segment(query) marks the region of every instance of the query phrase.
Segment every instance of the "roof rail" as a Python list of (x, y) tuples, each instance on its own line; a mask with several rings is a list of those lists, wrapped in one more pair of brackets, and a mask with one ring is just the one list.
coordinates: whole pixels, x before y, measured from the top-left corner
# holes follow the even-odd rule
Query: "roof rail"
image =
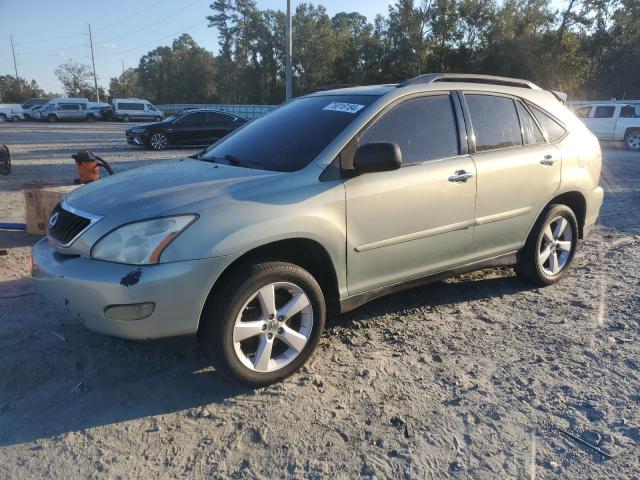
[(438, 73), (422, 74), (399, 83), (396, 87), (400, 88), (411, 85), (422, 84), (428, 84), (438, 82), (460, 82), (477, 83), (497, 85), (525, 88), (540, 90), (540, 87), (529, 81), (520, 79), (488, 75), (472, 74)]

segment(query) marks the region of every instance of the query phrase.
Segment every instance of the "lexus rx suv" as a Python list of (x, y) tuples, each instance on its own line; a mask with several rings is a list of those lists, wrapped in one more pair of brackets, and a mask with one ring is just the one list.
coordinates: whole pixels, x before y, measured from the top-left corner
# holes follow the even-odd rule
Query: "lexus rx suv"
[(458, 273), (497, 264), (514, 265), (519, 278), (537, 286), (551, 285), (568, 274), (579, 242), (595, 224), (604, 194), (600, 186), (601, 152), (597, 139), (555, 94), (524, 80), (474, 75), (428, 74), (397, 84), (318, 92), (289, 102), (232, 133), (194, 158), (182, 158), (121, 173), (82, 187), (67, 195), (50, 216), (47, 237), (32, 247), (32, 274), (41, 293), (74, 313), (90, 330), (136, 340), (197, 333), (213, 365), (226, 377), (254, 387), (281, 380), (296, 371), (311, 357), (319, 342), (327, 316), (345, 312), (381, 295)]

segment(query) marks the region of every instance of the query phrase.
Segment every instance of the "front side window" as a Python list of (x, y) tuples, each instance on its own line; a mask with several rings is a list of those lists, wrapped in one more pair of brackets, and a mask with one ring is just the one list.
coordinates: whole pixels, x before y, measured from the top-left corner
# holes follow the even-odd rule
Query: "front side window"
[(157, 111), (157, 110), (153, 105), (149, 104), (147, 104), (147, 106), (148, 110), (153, 111)]
[(531, 110), (538, 122), (546, 132), (548, 141), (553, 143), (561, 139), (566, 134), (566, 130), (556, 120), (536, 106), (530, 104)]
[(379, 97), (372, 95), (329, 95), (302, 97), (286, 103), (267, 114), (247, 124), (211, 147), (200, 159), (223, 162), (243, 167), (285, 172), (296, 171), (308, 165), (349, 125), (364, 112), (371, 103)]
[(596, 118), (612, 118), (614, 114), (615, 110), (615, 106), (598, 106), (595, 110), (593, 117)]
[(520, 121), (523, 140), (525, 145), (533, 145), (545, 143), (545, 138), (538, 126), (530, 114), (520, 101), (516, 101), (516, 107)]
[(398, 144), (402, 153), (402, 161), (403, 165), (420, 163), (431, 160), (455, 156), (459, 154), (457, 127), (450, 96), (446, 94), (429, 96), (410, 99), (394, 107), (383, 115), (359, 137), (359, 146), (374, 142), (390, 142)]
[(469, 110), (472, 124), (476, 139), (476, 148), (477, 152), (522, 146), (522, 137), (514, 100), (508, 97), (474, 94), (466, 94), (465, 96)]

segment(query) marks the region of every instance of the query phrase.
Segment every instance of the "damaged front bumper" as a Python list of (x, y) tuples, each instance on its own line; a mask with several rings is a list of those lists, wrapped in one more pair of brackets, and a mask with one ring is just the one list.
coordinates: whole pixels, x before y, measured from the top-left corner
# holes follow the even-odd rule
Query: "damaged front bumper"
[[(100, 333), (128, 339), (142, 340), (196, 333), (201, 313), (208, 295), (215, 281), (230, 262), (230, 257), (217, 257), (152, 265), (138, 266), (127, 265), (90, 259), (84, 257), (63, 255), (52, 248), (45, 238), (32, 248), (32, 276), (36, 282), (36, 290), (45, 298), (64, 307), (90, 329)], [(124, 311), (143, 311), (149, 315), (145, 318), (128, 320), (108, 318), (118, 311), (121, 319)]]

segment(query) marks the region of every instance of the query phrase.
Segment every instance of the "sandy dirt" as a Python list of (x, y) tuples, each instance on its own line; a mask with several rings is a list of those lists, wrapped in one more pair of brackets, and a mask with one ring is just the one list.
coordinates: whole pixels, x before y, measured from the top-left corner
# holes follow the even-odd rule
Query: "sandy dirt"
[[(354, 478), (602, 478), (633, 479), (640, 475), (640, 155), (612, 146), (606, 147), (603, 184), (607, 193), (599, 227), (580, 246), (571, 274), (558, 285), (536, 290), (517, 281), (511, 268), (489, 269), (380, 299), (330, 322), (312, 363), (283, 383), (255, 391), (225, 383), (207, 364), (193, 337), (150, 343), (135, 343), (93, 334), (62, 310), (34, 296), (28, 276), (28, 251), (38, 237), (0, 231), (0, 247), (8, 250), (0, 260), (0, 478)], [(60, 166), (78, 146), (103, 145), (98, 151), (118, 168), (177, 155), (177, 151), (155, 154), (121, 146), (123, 125), (16, 125), (0, 129), (0, 142), (15, 144), (15, 176), (1, 180), (0, 219), (20, 219), (20, 183), (73, 173), (73, 166)], [(597, 451), (569, 435), (593, 444)]]

